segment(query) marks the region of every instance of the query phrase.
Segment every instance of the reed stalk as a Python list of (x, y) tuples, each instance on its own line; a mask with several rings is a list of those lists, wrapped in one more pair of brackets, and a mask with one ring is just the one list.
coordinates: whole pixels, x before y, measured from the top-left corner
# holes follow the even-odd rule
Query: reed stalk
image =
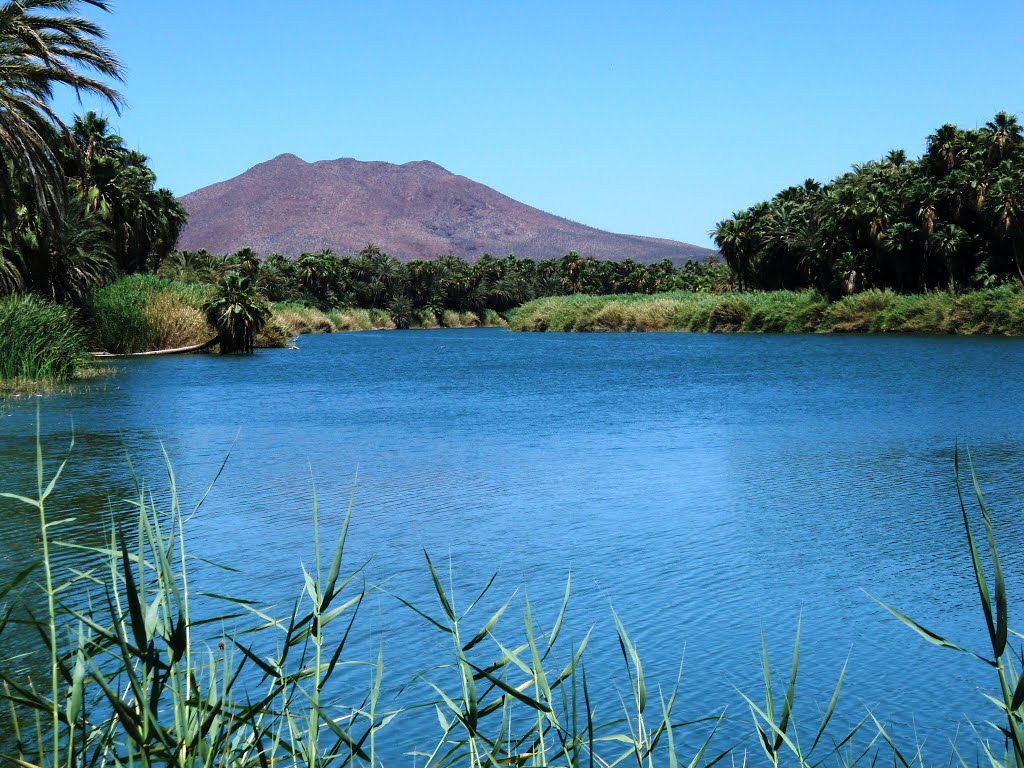
[[(24, 592), (29, 608), (46, 605), (42, 619), (0, 610), (0, 635), (18, 625), (37, 634), (48, 677), (41, 687), (16, 666), (0, 662), (0, 698), (7, 702), (14, 745), (0, 759), (23, 768), (147, 768), (158, 765), (186, 768), (325, 768), (329, 766), (381, 766), (380, 731), (415, 710), (432, 710), (439, 727), (436, 739), (406, 756), (431, 768), (531, 766), (598, 767), (713, 766), (740, 754), (741, 743), (720, 743), (721, 712), (686, 721), (677, 718), (681, 676), (665, 690), (649, 681), (639, 649), (614, 611), (614, 640), (622, 660), (620, 681), (602, 680), (595, 692), (585, 661), (593, 633), (566, 643), (566, 618), (573, 587), (569, 579), (553, 622), (542, 624), (527, 596), (521, 599), (521, 621), (510, 620), (516, 593), (480, 615), (497, 580), (493, 576), (465, 607), (426, 551), (423, 564), (436, 601), (433, 609), (393, 596), (445, 639), (448, 655), (417, 675), (411, 697), (390, 699), (383, 644), (371, 660), (353, 656), (350, 639), (360, 636), (359, 611), (369, 593), (391, 594), (362, 582), (362, 567), (348, 568), (344, 556), (353, 507), (350, 501), (332, 545), (320, 538), (326, 529), (313, 488), (313, 564), (301, 569), (302, 589), (284, 614), (241, 597), (194, 592), (186, 524), (207, 498), (189, 511), (181, 508), (175, 474), (166, 455), (167, 493), (155, 493), (137, 480), (134, 498), (125, 502), (135, 521), (130, 534), (112, 525), (104, 547), (88, 547), (59, 540), (63, 520), (51, 519), (52, 500), (69, 457), (47, 478), (41, 438), (36, 429), (34, 497), (3, 492), (1, 497), (32, 513), (39, 528), (42, 554), (0, 589), (0, 602), (12, 603)], [(800, 628), (798, 624), (787, 677), (776, 679), (762, 632), (763, 704), (741, 691), (764, 765), (801, 767), (887, 763), (910, 768), (924, 765), (921, 748), (903, 750), (870, 711), (849, 728), (834, 724), (846, 670), (845, 664), (822, 715), (807, 724), (799, 721)], [(930, 642), (982, 659), (995, 670), (1002, 751), (979, 736), (979, 752), (991, 767), (1024, 768), (1024, 683), (1013, 659), (1007, 615), (1008, 598), (991, 519), (972, 465), (971, 478), (984, 529), (984, 539), (975, 536), (962, 489), (958, 453), (954, 461), (964, 529), (991, 648), (990, 655), (965, 651), (887, 605), (889, 611)], [(54, 556), (57, 547), (76, 549), (103, 564), (59, 574)], [(343, 690), (332, 681), (341, 668), (366, 673), (366, 686)], [(971, 762), (954, 745), (954, 759), (965, 768)]]

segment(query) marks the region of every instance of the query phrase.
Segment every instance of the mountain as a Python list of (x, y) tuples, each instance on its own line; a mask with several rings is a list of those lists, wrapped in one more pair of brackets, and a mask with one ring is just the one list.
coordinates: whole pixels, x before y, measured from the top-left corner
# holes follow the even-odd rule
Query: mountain
[(188, 250), (204, 249), (222, 255), (249, 246), (265, 256), (275, 251), (292, 257), (327, 247), (339, 254), (356, 254), (369, 243), (402, 260), (434, 258), (451, 254), (471, 260), (486, 252), (499, 257), (510, 253), (535, 259), (558, 258), (572, 250), (601, 259), (633, 259), (647, 264), (667, 258), (678, 264), (690, 259), (704, 259), (714, 251), (678, 241), (610, 233), (546, 213), (425, 160), (407, 163), (363, 162), (348, 158), (308, 163), (293, 154), (283, 154), (234, 178), (198, 190), (180, 198), (190, 216), (177, 247)]

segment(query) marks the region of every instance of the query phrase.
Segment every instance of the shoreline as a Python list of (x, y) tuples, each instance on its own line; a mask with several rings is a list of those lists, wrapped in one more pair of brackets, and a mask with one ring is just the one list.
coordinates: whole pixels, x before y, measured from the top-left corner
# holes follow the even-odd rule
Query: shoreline
[[(505, 327), (516, 332), (679, 332), (720, 333), (909, 334), (1024, 337), (1024, 285), (1005, 285), (966, 293), (939, 291), (922, 294), (900, 294), (887, 290), (869, 290), (831, 301), (815, 291), (735, 292), (720, 293), (676, 291), (650, 294), (570, 295), (541, 298), (526, 303), (508, 313), (507, 319), (489, 309), (484, 315), (446, 310), (438, 316), (425, 313), (410, 316), (406, 330), (429, 330), (445, 328)], [(173, 286), (160, 297), (140, 290), (146, 304), (134, 316), (111, 310), (80, 322), (81, 339), (89, 332), (98, 341), (100, 327), (116, 348), (67, 353), (76, 373), (64, 378), (18, 376), (0, 380), (0, 397), (43, 393), (97, 377), (95, 366), (85, 362), (135, 356), (156, 356), (210, 351), (212, 330), (193, 304), (195, 300)], [(392, 316), (386, 310), (358, 308), (320, 309), (296, 303), (273, 304), (273, 315), (257, 337), (255, 348), (293, 348), (299, 335), (398, 329)]]
[(1024, 337), (1024, 287), (1010, 285), (966, 293), (938, 292), (922, 294), (899, 294), (886, 290), (871, 290), (847, 296), (832, 302), (817, 292), (736, 292), (719, 294), (676, 292), (659, 294), (581, 295), (544, 298), (525, 303), (510, 315), (509, 330), (527, 332), (654, 332), (870, 334), (893, 333)]

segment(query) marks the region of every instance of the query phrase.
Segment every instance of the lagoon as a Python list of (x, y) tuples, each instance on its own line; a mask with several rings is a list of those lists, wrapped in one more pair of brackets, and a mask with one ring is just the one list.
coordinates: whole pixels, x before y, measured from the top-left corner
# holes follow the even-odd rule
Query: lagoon
[[(310, 562), (313, 487), (326, 529), (335, 530), (351, 500), (354, 514), (347, 560), (365, 566), (366, 580), (434, 609), (422, 551), (428, 550), (465, 600), (497, 571), (495, 595), (528, 594), (542, 620), (551, 622), (570, 573), (574, 593), (568, 628), (578, 637), (596, 627), (592, 682), (617, 669), (611, 606), (629, 629), (653, 679), (672, 685), (684, 657), (680, 714), (688, 719), (727, 710), (740, 722), (748, 715), (736, 687), (759, 699), (761, 627), (780, 675), (785, 674), (798, 621), (802, 624), (800, 700), (824, 709), (844, 661), (849, 663), (839, 718), (858, 720), (870, 709), (904, 740), (925, 740), (927, 754), (945, 758), (958, 723), (994, 717), (981, 691), (994, 691), (994, 675), (983, 664), (928, 645), (883, 610), (869, 595), (885, 600), (955, 642), (983, 650), (985, 635), (964, 540), (953, 476), (953, 447), (969, 448), (990, 503), (1010, 585), (1010, 627), (1024, 627), (1024, 528), (1020, 524), (1024, 416), (1017, 404), (1024, 387), (1024, 340), (962, 337), (652, 334), (515, 334), (496, 328), (303, 336), (298, 350), (263, 350), (250, 359), (197, 356), (119, 361), (116, 375), (58, 394), (0, 402), (0, 491), (31, 493), (37, 407), (45, 450), (55, 459), (76, 439), (56, 505), (76, 516), (63, 537), (98, 545), (110, 523), (111, 500), (134, 493), (125, 456), (158, 495), (165, 486), (161, 446), (167, 451), (185, 502), (197, 502), (229, 452), (226, 467), (188, 530), (194, 554), (234, 566), (236, 573), (204, 567), (197, 576), (208, 590), (287, 604), (301, 589), (300, 561)], [(383, 638), (390, 682), (396, 689), (439, 659), (446, 646), (438, 637), (419, 638), (424, 622), (382, 592), (364, 621)], [(39, 539), (29, 519), (4, 501), (0, 505), (0, 575), (12, 573)]]

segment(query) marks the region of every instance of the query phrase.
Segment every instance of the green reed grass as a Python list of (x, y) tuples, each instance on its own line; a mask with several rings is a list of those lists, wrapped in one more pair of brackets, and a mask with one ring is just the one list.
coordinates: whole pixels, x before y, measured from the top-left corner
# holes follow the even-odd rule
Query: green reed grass
[[(1, 494), (29, 514), (40, 532), (41, 554), (0, 590), (0, 639), (17, 624), (35, 633), (47, 673), (45, 682), (26, 679), (20, 663), (0, 663), (1, 700), (7, 703), (16, 745), (0, 759), (25, 768), (175, 767), (382, 766), (379, 745), (413, 711), (431, 711), (439, 724), (435, 738), (407, 755), (411, 764), (438, 767), (564, 766), (568, 768), (745, 765), (799, 766), (888, 764), (923, 768), (921, 750), (903, 750), (869, 711), (852, 726), (835, 726), (845, 665), (823, 711), (805, 727), (798, 717), (799, 625), (787, 677), (775, 679), (762, 635), (763, 705), (744, 692), (755, 750), (742, 743), (719, 744), (723, 713), (683, 721), (676, 713), (682, 690), (680, 677), (666, 689), (648, 680), (639, 650), (614, 612), (614, 641), (621, 655), (621, 680), (589, 680), (586, 661), (593, 633), (574, 641), (565, 632), (571, 581), (550, 624), (540, 622), (528, 597), (520, 600), (520, 619), (512, 618), (515, 595), (478, 616), (497, 579), (493, 576), (465, 606), (426, 551), (423, 568), (436, 600), (433, 608), (393, 595), (397, 606), (414, 612), (448, 647), (399, 700), (387, 695), (384, 648), (368, 659), (354, 655), (353, 638), (363, 638), (359, 613), (368, 596), (390, 592), (364, 584), (360, 568), (346, 567), (345, 550), (352, 510), (350, 504), (331, 546), (321, 547), (321, 514), (314, 490), (312, 507), (313, 563), (299, 572), (297, 598), (282, 614), (241, 597), (197, 592), (193, 585), (186, 523), (203, 506), (182, 510), (174, 472), (168, 461), (166, 493), (155, 493), (137, 480), (134, 497), (123, 502), (135, 520), (131, 536), (113, 525), (104, 547), (87, 547), (59, 539), (65, 521), (51, 518), (67, 456), (48, 478), (38, 432), (34, 495)], [(986, 765), (1022, 768), (1024, 686), (1011, 649), (1006, 590), (990, 517), (972, 469), (993, 581), (991, 590), (962, 492), (960, 510), (993, 652), (974, 655), (994, 667), (1000, 692), (991, 699), (1006, 723), (996, 731), (1007, 746), (1003, 752), (978, 737)], [(59, 568), (54, 553), (62, 547), (85, 551), (102, 564), (89, 569)], [(366, 673), (368, 684), (341, 693), (329, 683), (343, 669)], [(887, 605), (887, 609), (930, 642), (963, 651)], [(603, 714), (611, 694), (619, 703), (618, 712)], [(31, 610), (16, 614), (13, 602), (21, 598)], [(970, 764), (954, 746), (956, 765)]]
[[(1017, 665), (1024, 665), (1024, 645), (1019, 644), (1022, 636), (1010, 630), (1008, 620), (1008, 601), (1005, 578), (995, 539), (993, 525), (973, 463), (969, 460), (972, 489), (981, 515), (984, 537), (980, 544), (973, 531), (962, 487), (958, 449), (954, 459), (954, 471), (963, 525), (983, 618), (989, 641), (989, 648), (981, 651), (972, 651), (947, 640), (885, 602), (877, 601), (887, 610), (928, 642), (979, 660), (993, 668), (998, 682), (998, 695), (987, 697), (999, 711), (1004, 722), (994, 726), (1002, 742), (1002, 749), (993, 746), (983, 737), (980, 741), (988, 766), (1024, 768), (1024, 675)], [(987, 555), (992, 584), (986, 573), (984, 560)], [(961, 764), (966, 767), (968, 763), (958, 755)], [(1016, 647), (1009, 641), (1012, 633)]]
[(55, 304), (32, 295), (10, 296), (0, 299), (0, 386), (14, 387), (30, 382), (62, 383), (71, 380), (88, 359), (83, 334), (77, 313), (67, 306)]
[(782, 291), (715, 294), (679, 292), (599, 296), (577, 295), (536, 299), (513, 311), (508, 327), (520, 331), (665, 331), (775, 333), (814, 332), (831, 333), (914, 333), (1024, 335), (1024, 287), (1004, 286), (960, 295), (945, 291), (909, 296), (886, 290), (869, 290), (830, 302), (814, 291)]

